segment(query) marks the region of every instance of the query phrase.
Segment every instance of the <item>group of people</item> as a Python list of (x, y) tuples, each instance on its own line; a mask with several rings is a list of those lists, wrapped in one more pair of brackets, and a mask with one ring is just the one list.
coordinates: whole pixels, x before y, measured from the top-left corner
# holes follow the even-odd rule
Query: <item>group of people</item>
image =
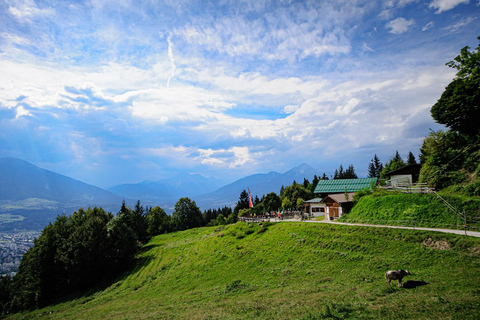
[(301, 219), (305, 219), (306, 218), (304, 214), (300, 211), (285, 211), (281, 210), (283, 211), (274, 211), (265, 213), (262, 215), (258, 215), (254, 213), (253, 212), (246, 216), (242, 217), (239, 218), (240, 221), (253, 221), (251, 222), (260, 221), (270, 221), (270, 219), (280, 220), (297, 218)]

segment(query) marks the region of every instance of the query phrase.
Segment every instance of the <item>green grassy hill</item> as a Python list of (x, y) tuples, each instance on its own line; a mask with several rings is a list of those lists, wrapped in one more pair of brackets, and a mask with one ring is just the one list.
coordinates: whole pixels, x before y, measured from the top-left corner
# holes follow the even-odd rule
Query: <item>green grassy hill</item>
[[(400, 230), (307, 223), (284, 223), (263, 225), (239, 223), (221, 228), (209, 227), (162, 235), (151, 240), (139, 258), (136, 268), (117, 282), (103, 290), (40, 310), (14, 315), (11, 319), (261, 319), (305, 319), (344, 318), (367, 319), (375, 318), (392, 319), (476, 319), (480, 318), (480, 239), (462, 236), (409, 230)], [(385, 285), (384, 271), (402, 268), (414, 273), (403, 280), (428, 280), (429, 284), (411, 289)]]
[[(361, 197), (350, 212), (341, 219), (344, 221), (380, 224), (435, 227), (452, 229), (463, 228), (464, 221), (460, 215), (450, 210), (440, 198), (434, 194), (425, 194), (413, 193), (411, 194), (386, 191), (377, 191), (372, 194)], [(467, 217), (467, 225), (468, 229), (477, 231), (480, 226), (480, 198), (476, 197), (447, 194), (440, 195), (460, 213), (465, 212)]]

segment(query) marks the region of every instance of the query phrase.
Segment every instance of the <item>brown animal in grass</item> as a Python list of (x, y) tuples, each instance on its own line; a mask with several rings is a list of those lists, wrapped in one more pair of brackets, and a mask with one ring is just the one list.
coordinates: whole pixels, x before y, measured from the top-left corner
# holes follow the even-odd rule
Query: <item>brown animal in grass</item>
[(401, 287), (402, 285), (401, 280), (402, 282), (403, 277), (407, 275), (411, 275), (411, 273), (407, 270), (390, 270), (392, 271), (388, 271), (385, 273), (385, 277), (387, 285), (389, 285), (391, 280), (398, 280), (398, 286)]

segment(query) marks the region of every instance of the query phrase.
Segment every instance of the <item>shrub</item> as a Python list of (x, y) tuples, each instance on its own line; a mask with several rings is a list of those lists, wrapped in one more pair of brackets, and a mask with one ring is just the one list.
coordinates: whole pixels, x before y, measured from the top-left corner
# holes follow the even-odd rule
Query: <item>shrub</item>
[(373, 193), (372, 189), (368, 188), (361, 190), (356, 192), (354, 195), (353, 199), (354, 203), (357, 203), (360, 199), (361, 197), (372, 194)]
[(474, 196), (480, 196), (480, 181), (476, 181), (468, 185), (464, 188), (464, 190), (467, 195)]

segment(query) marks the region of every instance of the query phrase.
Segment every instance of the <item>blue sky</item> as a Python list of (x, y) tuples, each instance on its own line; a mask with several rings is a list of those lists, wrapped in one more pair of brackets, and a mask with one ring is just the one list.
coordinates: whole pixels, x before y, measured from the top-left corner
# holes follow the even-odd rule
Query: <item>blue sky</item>
[(62, 1), (0, 0), (0, 157), (18, 157), (43, 167), (101, 187), (166, 178), (180, 172), (199, 173), (229, 182), (250, 174), (274, 171), (283, 172), (304, 162), (329, 175), (341, 165), (353, 164), (359, 176), (366, 176), (368, 164), (376, 153), (384, 163), (398, 150), (405, 159), (410, 150), (417, 156), (423, 139), (430, 131), (443, 129), (431, 119), (429, 110), (455, 75), (454, 70), (445, 66), (464, 46), (477, 47), (480, 28), (479, 0), (303, 1), (162, 1), (120, 0)]

